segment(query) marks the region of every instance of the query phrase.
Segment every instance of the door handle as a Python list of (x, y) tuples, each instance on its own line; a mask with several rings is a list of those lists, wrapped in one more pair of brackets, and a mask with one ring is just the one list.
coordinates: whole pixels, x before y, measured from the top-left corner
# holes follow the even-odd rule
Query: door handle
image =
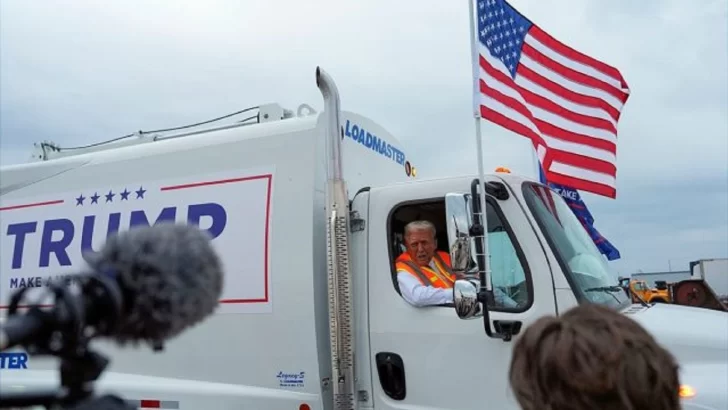
[(405, 372), (403, 360), (398, 354), (389, 352), (381, 352), (376, 354), (375, 360), (381, 386), (386, 395), (395, 400), (403, 400), (406, 396), (406, 391)]

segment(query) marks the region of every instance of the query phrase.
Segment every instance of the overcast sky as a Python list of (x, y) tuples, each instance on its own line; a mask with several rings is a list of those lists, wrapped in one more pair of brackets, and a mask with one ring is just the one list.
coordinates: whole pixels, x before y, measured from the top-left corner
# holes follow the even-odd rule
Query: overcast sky
[[(26, 161), (34, 141), (51, 140), (65, 146), (96, 142), (137, 130), (170, 127), (196, 122), (262, 103), (278, 102), (291, 109), (304, 102), (322, 110), (322, 101), (314, 81), (315, 66), (320, 65), (336, 78), (342, 97), (342, 108), (369, 116), (398, 137), (419, 165), (419, 175), (425, 177), (476, 172), (474, 128), (471, 112), (471, 71), (467, 1), (426, 0), (304, 1), (291, 0), (183, 1), (53, 1), (1, 0), (0, 9), (0, 160), (4, 164)], [(622, 259), (611, 263), (619, 273), (687, 268), (689, 260), (728, 256), (728, 3), (724, 0), (510, 0), (512, 4), (535, 23), (569, 45), (621, 69), (632, 91), (619, 125), (617, 200), (583, 194), (596, 220), (596, 227), (621, 251)], [(533, 158), (527, 140), (484, 122), (486, 169), (506, 164), (515, 172), (533, 176)]]

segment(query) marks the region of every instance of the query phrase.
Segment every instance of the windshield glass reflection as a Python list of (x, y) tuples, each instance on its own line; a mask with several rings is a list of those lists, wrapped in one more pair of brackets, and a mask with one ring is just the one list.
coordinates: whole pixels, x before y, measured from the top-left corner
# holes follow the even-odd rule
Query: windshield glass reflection
[(606, 260), (596, 246), (584, 227), (561, 197), (554, 191), (544, 186), (531, 183), (525, 183), (523, 189), (526, 202), (548, 240), (549, 245), (560, 260), (574, 288), (575, 294), (591, 302), (608, 305), (614, 307), (623, 307), (631, 302), (610, 270)]

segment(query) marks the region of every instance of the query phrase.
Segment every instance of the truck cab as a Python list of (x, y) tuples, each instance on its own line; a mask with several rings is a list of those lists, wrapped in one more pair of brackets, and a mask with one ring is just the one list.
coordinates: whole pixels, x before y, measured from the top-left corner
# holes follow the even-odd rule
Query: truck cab
[[(487, 235), (491, 269), (490, 282), (494, 291), (504, 294), (517, 304), (508, 308), (491, 297), (486, 308), (472, 309), (482, 301), (478, 279), (456, 281), (454, 305), (415, 307), (406, 302), (398, 292), (394, 260), (402, 251), (403, 225), (413, 220), (428, 220), (436, 226), (438, 249), (450, 253), (452, 260), (462, 260), (461, 247), (453, 246), (465, 237), (470, 260), (462, 267), (478, 273), (478, 236), (470, 237), (478, 209), (477, 178), (469, 176), (434, 179), (360, 190), (352, 200), (351, 264), (354, 279), (356, 323), (369, 325), (357, 327), (357, 335), (360, 391), (373, 391), (361, 408), (447, 408), (470, 409), (483, 408), (485, 401), (500, 409), (518, 409), (509, 389), (506, 376), (514, 341), (522, 330), (544, 315), (557, 315), (581, 303), (603, 304), (629, 315), (644, 326), (677, 357), (681, 365), (681, 377), (687, 392), (697, 390), (696, 397), (684, 397), (684, 408), (722, 408), (728, 400), (724, 387), (728, 381), (727, 343), (728, 315), (698, 309), (665, 305), (647, 306), (632, 303), (605, 260), (572, 212), (556, 192), (533, 180), (508, 173), (495, 173), (486, 177), (487, 209)], [(691, 335), (673, 330), (664, 323), (688, 323), (697, 321)]]

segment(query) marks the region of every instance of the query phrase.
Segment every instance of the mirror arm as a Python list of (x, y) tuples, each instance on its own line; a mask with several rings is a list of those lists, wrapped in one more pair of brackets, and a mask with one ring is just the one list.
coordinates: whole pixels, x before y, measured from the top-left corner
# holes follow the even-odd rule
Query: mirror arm
[[(473, 223), (470, 228), (470, 234), (475, 239), (476, 253), (476, 257), (479, 268), (479, 275), (481, 284), (478, 293), (478, 301), (482, 303), (483, 309), (484, 330), (487, 336), (491, 338), (507, 340), (506, 336), (497, 332), (491, 328), (489, 310), (489, 306), (495, 305), (495, 301), (494, 292), (487, 290), (485, 272), (482, 268), (485, 264), (482, 241), (487, 237), (481, 219), (481, 209), (487, 209), (487, 204), (480, 204), (479, 187), (479, 181), (476, 177), (471, 184), (472, 206), (472, 219)], [(508, 193), (503, 184), (492, 182), (486, 183), (486, 193), (493, 196), (497, 199), (503, 200), (508, 198)], [(487, 213), (482, 211), (482, 217), (486, 219)]]
[(506, 200), (509, 198), (509, 194), (504, 184), (497, 182), (488, 182), (486, 185), (486, 193), (494, 197), (499, 200)]
[[(453, 306), (461, 319), (473, 319), (483, 316), (485, 333), (490, 338), (500, 339), (506, 341), (510, 341), (509, 327), (501, 325), (500, 321), (495, 321), (491, 324), (489, 312), (489, 308), (495, 305), (495, 294), (490, 285), (486, 280), (488, 275), (484, 253), (485, 227), (480, 214), (478, 183), (476, 178), (471, 186), (472, 196), (460, 193), (451, 193), (446, 195), (446, 219), (452, 268), (458, 277), (453, 286)], [(507, 198), (507, 190), (498, 188), (503, 184), (491, 183), (486, 189), (491, 197), (500, 198)], [(471, 271), (473, 247), (474, 247), (477, 269)]]
[[(507, 200), (510, 196), (506, 187), (503, 183), (499, 182), (486, 182), (485, 187), (487, 195), (494, 197), (499, 200)], [(476, 192), (477, 188), (479, 184), (479, 179), (475, 178), (471, 183), (471, 190), (475, 196)], [(476, 196), (472, 197), (476, 199)]]

